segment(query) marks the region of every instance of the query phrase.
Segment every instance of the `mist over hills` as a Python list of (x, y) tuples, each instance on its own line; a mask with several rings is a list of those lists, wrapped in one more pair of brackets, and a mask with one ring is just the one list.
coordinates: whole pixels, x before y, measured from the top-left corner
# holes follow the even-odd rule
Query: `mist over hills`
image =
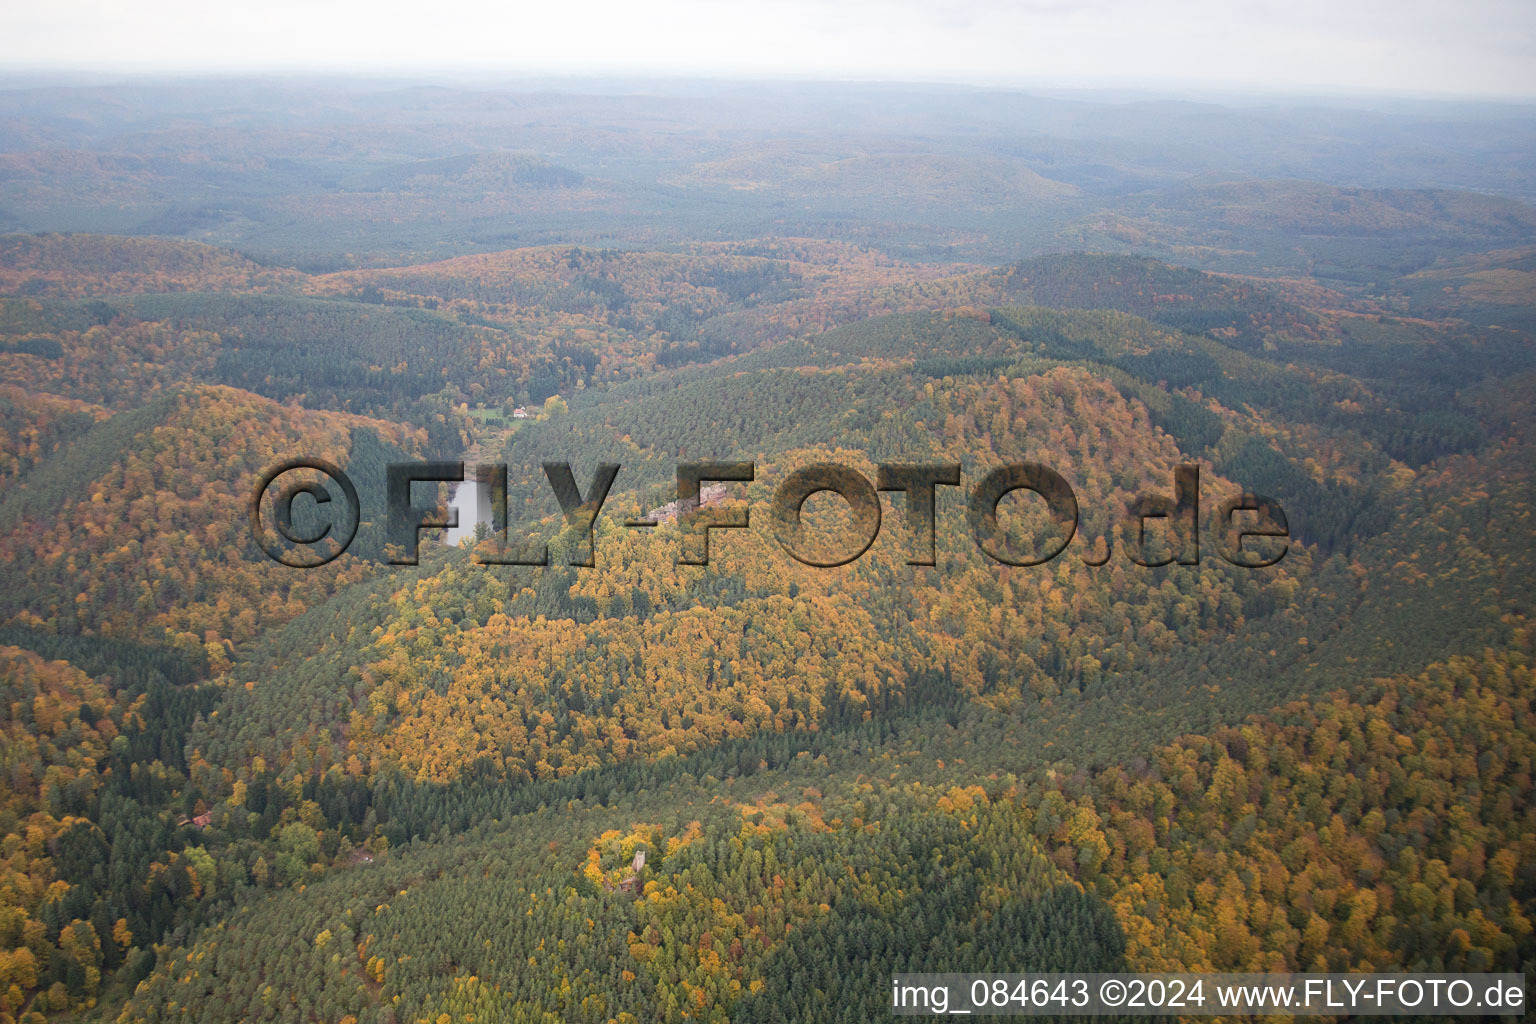
[[(920, 257), (1004, 259), (1023, 250), (1181, 246), (1179, 218), (1232, 224), (1204, 260), (1218, 269), (1298, 267), (1298, 254), (1272, 248), (1274, 223), (1307, 234), (1364, 236), (1395, 248), (1424, 241), (1475, 249), (1486, 238), (1518, 236), (1523, 206), (1393, 191), (1455, 188), (1527, 202), (1533, 198), (1526, 170), (1536, 153), (1530, 110), (1517, 105), (1427, 104), (1377, 110), (1340, 106), (1058, 99), (1007, 91), (908, 86), (742, 84), (706, 90), (664, 82), (564, 82), (533, 90), (320, 79), (301, 85), (286, 81), (130, 82), (127, 86), (0, 89), (0, 113), (9, 128), (0, 163), (0, 208), (27, 230), (104, 230), (190, 236), (307, 267), (388, 262), (388, 253), (410, 251), (415, 259), (546, 242), (634, 245), (785, 234), (850, 240)], [(1437, 214), (1432, 227), (1412, 210), (1450, 201), (1463, 207)], [(495, 175), (443, 170), (503, 166)]]

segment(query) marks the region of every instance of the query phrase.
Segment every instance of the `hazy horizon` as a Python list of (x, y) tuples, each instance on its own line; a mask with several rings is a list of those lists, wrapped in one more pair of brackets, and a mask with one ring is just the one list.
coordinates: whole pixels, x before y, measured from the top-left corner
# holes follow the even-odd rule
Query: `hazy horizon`
[(1152, 8), (1110, 0), (1035, 0), (1017, 5), (983, 0), (862, 0), (834, 6), (797, 0), (776, 0), (744, 10), (692, 0), (665, 0), (638, 6), (603, 0), (552, 10), (497, 6), (469, 0), (434, 8), (429, 19), (404, 2), (364, 6), (355, 2), (200, 5), (168, 0), (123, 11), (87, 0), (69, 0), (43, 9), (12, 8), (0, 17), (0, 64), (7, 75), (358, 75), (463, 81), (586, 78), (880, 82), (1193, 95), (1531, 100), (1536, 92), (1536, 6), (1501, 0), (1464, 5), (1361, 3), (1343, 11), (1325, 3), (1221, 5), (1203, 0), (1180, 0)]
[(828, 75), (693, 73), (498, 72), (490, 71), (403, 70), (399, 72), (301, 67), (247, 68), (221, 72), (209, 69), (135, 69), (103, 70), (62, 66), (55, 68), (0, 68), (0, 90), (43, 88), (86, 89), (123, 85), (177, 87), (200, 82), (224, 85), (280, 85), (305, 82), (365, 89), (439, 88), (517, 93), (546, 92), (558, 94), (688, 96), (704, 94), (713, 89), (770, 90), (777, 87), (816, 89), (877, 89), (1014, 94), (1042, 99), (1101, 104), (1174, 103), (1234, 107), (1307, 106), (1420, 111), (1437, 107), (1464, 109), (1484, 106), (1497, 111), (1536, 107), (1536, 93), (1506, 95), (1361, 88), (1276, 86), (1272, 88), (1190, 84), (1065, 84), (1046, 81), (986, 82), (936, 78), (868, 77), (835, 77)]

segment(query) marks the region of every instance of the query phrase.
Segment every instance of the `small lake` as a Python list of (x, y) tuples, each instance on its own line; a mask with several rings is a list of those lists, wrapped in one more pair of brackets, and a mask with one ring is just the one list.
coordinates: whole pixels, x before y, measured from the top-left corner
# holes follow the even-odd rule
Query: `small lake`
[(449, 506), (458, 512), (458, 526), (445, 531), (443, 540), (447, 545), (456, 546), (460, 541), (473, 536), (477, 523), (484, 522), (491, 525), (491, 505), (489, 489), (482, 486), (477, 480), (470, 479), (451, 485)]

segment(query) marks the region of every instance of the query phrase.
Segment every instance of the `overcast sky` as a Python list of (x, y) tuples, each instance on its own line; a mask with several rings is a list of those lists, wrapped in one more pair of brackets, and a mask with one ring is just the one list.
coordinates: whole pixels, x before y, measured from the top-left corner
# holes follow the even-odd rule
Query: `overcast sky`
[(594, 72), (955, 81), (989, 84), (1233, 89), (1266, 92), (1386, 92), (1418, 95), (1536, 97), (1536, 0), (866, 0), (433, 0), (0, 0), (0, 63), (7, 69), (243, 71), (266, 69), (537, 74)]

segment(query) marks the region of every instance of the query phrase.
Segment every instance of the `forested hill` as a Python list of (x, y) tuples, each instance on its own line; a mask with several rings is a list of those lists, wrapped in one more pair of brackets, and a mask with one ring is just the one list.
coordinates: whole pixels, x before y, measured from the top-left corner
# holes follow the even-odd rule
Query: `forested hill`
[[(183, 240), (7, 236), (0, 302), (0, 749), (0, 1020), (679, 1021), (867, 1020), (885, 1011), (890, 973), (911, 970), (1527, 970), (1536, 968), (1530, 781), (1536, 350), (1516, 300), (1523, 256), (1501, 249), (1355, 285), (1329, 276), (1231, 277), (1126, 254), (1062, 253), (1001, 263), (913, 261), (841, 240), (777, 238), (618, 249), (559, 243), (311, 275)], [(938, 487), (933, 567), (916, 566), (904, 496), (885, 495), (879, 536), (856, 561), (823, 569), (790, 558), (766, 522), (772, 492), (796, 468), (831, 460), (875, 479), (880, 463), (958, 462), (964, 487)], [(384, 564), (383, 467), (429, 456), (509, 465), (509, 540), (548, 541), (549, 566), (485, 566), (488, 536), (451, 549), (424, 533), (418, 566)], [(277, 565), (249, 534), (246, 503), (263, 469), (296, 455), (327, 458), (356, 479), (364, 511), (355, 547), (312, 571)], [(1043, 565), (1004, 565), (977, 546), (965, 494), (990, 469), (1021, 460), (1046, 464), (1071, 483), (1079, 508), (1076, 535)], [(753, 527), (711, 533), (709, 566), (677, 564), (686, 522), (632, 529), (623, 520), (672, 499), (680, 460), (752, 460), (756, 479), (730, 485)], [(355, 180), (396, 199), (433, 177), (465, 190), (495, 181), (572, 203), (603, 185), (529, 159), (435, 163)], [(595, 566), (577, 567), (541, 462), (568, 460), (583, 488), (600, 463), (623, 465), (594, 530)], [(1278, 565), (1246, 570), (1219, 555), (1231, 539), (1216, 510), (1246, 490), (1282, 505), (1291, 534)], [(1125, 526), (1139, 496), (1173, 496), (1177, 467), (1200, 466), (1200, 564), (1177, 564), (1177, 535)], [(1007, 549), (1040, 554), (1055, 534), (1019, 494), (997, 516)], [(1382, 231), (1417, 231), (1432, 207), (1374, 194), (1337, 216), (1386, 217)], [(815, 543), (843, 547), (855, 524), (831, 495), (805, 504)]]
[(1212, 334), (1252, 348), (1275, 336), (1317, 336), (1320, 317), (1256, 282), (1216, 276), (1142, 257), (1066, 254), (1022, 261), (983, 277), (1009, 304), (1092, 309), (1117, 309), (1151, 319), (1167, 327), (1192, 334)]

